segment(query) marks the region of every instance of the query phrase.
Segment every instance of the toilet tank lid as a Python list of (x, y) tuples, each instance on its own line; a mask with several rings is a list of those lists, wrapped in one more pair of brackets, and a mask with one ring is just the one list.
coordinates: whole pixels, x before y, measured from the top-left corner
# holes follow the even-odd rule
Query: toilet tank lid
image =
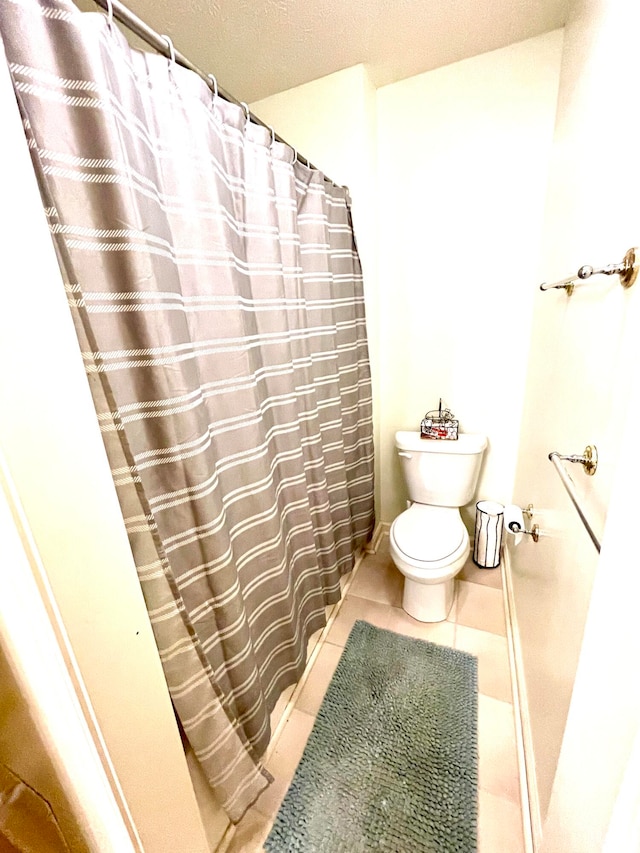
[(469, 433), (459, 433), (457, 440), (433, 439), (422, 439), (419, 431), (397, 431), (395, 435), (396, 447), (400, 450), (423, 452), (450, 453), (455, 454), (477, 454), (482, 452), (487, 445), (487, 437), (481, 434)]

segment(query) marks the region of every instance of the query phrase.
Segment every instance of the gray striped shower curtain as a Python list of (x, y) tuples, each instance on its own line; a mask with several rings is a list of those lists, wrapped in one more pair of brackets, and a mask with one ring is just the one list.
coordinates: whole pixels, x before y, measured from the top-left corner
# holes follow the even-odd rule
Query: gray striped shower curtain
[(352, 568), (354, 553), (368, 540), (373, 528), (373, 458), (370, 381), (361, 271), (353, 236), (347, 192), (292, 159), (292, 149), (271, 140), (269, 131), (247, 121), (241, 108), (217, 98), (196, 75), (159, 56), (131, 49), (120, 30), (101, 13), (82, 13), (68, 0), (0, 0), (0, 31), (57, 252), (101, 429), (171, 697), (181, 724), (222, 806), (236, 822), (269, 781), (259, 762), (269, 739), (269, 715), (280, 692), (302, 674), (308, 636), (325, 623), (324, 608), (340, 598), (340, 576)]

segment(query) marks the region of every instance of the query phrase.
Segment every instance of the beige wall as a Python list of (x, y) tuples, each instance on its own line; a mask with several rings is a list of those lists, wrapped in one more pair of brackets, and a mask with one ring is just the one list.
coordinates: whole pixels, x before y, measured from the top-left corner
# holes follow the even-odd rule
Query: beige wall
[[(640, 573), (636, 572), (637, 485), (640, 480), (640, 459), (637, 452), (638, 420), (640, 416), (640, 385), (635, 382), (630, 385), (627, 411), (617, 421), (620, 456), (613, 478), (607, 517), (570, 705), (543, 833), (542, 853), (634, 853), (640, 849), (640, 693), (636, 674), (640, 657), (640, 633), (638, 629), (638, 602), (640, 598)], [(636, 344), (630, 352), (636, 365), (640, 363), (640, 336), (636, 336)], [(582, 566), (577, 559), (566, 565), (567, 570), (580, 573)], [(551, 693), (546, 702), (554, 703)]]
[(180, 739), (116, 497), (59, 272), (41, 203), (4, 57), (0, 62), (0, 114), (2, 118), (1, 182), (7, 201), (0, 209), (0, 230), (3, 236), (2, 260), (3, 302), (0, 321), (0, 445), (36, 550), (42, 561), (76, 661), (146, 853), (170, 851), (190, 853), (207, 849)]
[(539, 273), (537, 263), (548, 162), (556, 104), (562, 33), (555, 32), (391, 85), (378, 91), (379, 234), (379, 299), (381, 308), (380, 375), (382, 519), (390, 522), (403, 508), (404, 494), (392, 438), (397, 429), (417, 429), (426, 410), (437, 406), (440, 396), (460, 419), (461, 430), (487, 434), (490, 443), (478, 489), (478, 497), (510, 502), (514, 480), (532, 302)]
[[(603, 278), (568, 297), (560, 290), (535, 295), (533, 330), (515, 496), (522, 505), (533, 502), (544, 537), (537, 546), (527, 538), (513, 553), (516, 611), (523, 653), (542, 820), (548, 809), (598, 560), (596, 553), (547, 458), (548, 452), (581, 453), (587, 444), (597, 444), (600, 460), (596, 476), (588, 479), (579, 468), (571, 468), (586, 512), (600, 537), (603, 532), (627, 414), (629, 386), (637, 381), (640, 293), (637, 288), (625, 293), (617, 278)], [(574, 273), (582, 264), (603, 265), (620, 261), (628, 248), (640, 242), (637, 206), (640, 184), (637, 162), (640, 140), (638, 80), (640, 64), (637, 43), (640, 30), (638, 7), (623, 0), (586, 0), (576, 3), (566, 28), (557, 117), (550, 174), (542, 255), (543, 277), (550, 281)], [(599, 790), (598, 777), (586, 763), (581, 773)], [(563, 850), (600, 850), (594, 846), (558, 847)], [(627, 533), (628, 554), (635, 550), (630, 529)], [(618, 126), (611, 116), (628, 116)], [(631, 456), (619, 463), (628, 467)]]
[(373, 91), (363, 66), (352, 68), (254, 104), (251, 109), (335, 180), (349, 185), (354, 202), (354, 219), (364, 267), (373, 379), (377, 458), (377, 519), (390, 522), (403, 507), (405, 496), (393, 443), (396, 429), (418, 428), (422, 415), (442, 397), (460, 418), (462, 429), (486, 432), (491, 444), (479, 488), (479, 496), (510, 501), (514, 479), (532, 301), (540, 273), (536, 263), (556, 102), (562, 35), (556, 32)]

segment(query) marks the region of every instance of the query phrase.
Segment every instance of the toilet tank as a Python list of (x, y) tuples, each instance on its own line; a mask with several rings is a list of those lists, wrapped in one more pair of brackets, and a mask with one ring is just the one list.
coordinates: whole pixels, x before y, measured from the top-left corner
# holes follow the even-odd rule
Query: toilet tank
[(418, 431), (398, 431), (395, 436), (397, 449), (410, 499), (415, 502), (437, 506), (462, 507), (472, 500), (477, 483), (484, 451), (487, 445), (487, 437), (478, 434), (460, 433), (457, 440), (422, 439)]

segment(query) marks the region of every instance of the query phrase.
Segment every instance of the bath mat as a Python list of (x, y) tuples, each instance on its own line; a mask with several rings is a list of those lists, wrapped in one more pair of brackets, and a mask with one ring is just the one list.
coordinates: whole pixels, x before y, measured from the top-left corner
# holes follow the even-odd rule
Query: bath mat
[(352, 630), (318, 715), (300, 762), (264, 847), (268, 853), (363, 853), (377, 850), (395, 853), (471, 853), (477, 849), (477, 660), (467, 653), (402, 636), (358, 620)]

